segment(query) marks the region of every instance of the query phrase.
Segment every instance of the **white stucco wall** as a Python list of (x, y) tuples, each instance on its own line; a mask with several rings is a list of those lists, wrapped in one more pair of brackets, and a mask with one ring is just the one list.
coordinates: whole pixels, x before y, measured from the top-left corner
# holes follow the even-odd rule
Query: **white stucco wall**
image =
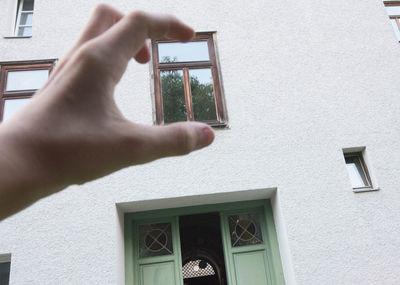
[[(268, 197), (271, 192), (253, 189), (278, 189), (273, 203), (287, 284), (400, 284), (400, 192), (398, 188), (400, 173), (400, 80), (400, 48), (381, 0), (345, 1), (290, 0), (286, 1), (159, 1), (153, 0), (139, 1), (117, 0), (107, 2), (123, 11), (142, 9), (148, 11), (173, 13), (199, 31), (217, 31), (217, 41), (228, 111), (230, 128), (216, 130), (216, 139), (212, 146), (184, 157), (163, 159), (149, 164), (130, 168), (81, 186), (76, 186), (42, 200), (18, 214), (0, 222), (0, 253), (12, 253), (11, 284), (123, 284), (123, 239), (121, 225), (122, 211), (212, 202), (215, 196), (222, 202), (237, 199)], [(33, 35), (30, 39), (0, 39), (0, 62), (60, 58), (72, 44), (98, 1), (36, 0)], [(152, 115), (149, 66), (132, 62), (116, 90), (116, 101), (125, 115), (136, 122), (152, 124)], [(360, 194), (353, 193), (344, 163), (342, 148), (366, 146), (370, 170), (380, 191)], [(0, 36), (9, 36), (10, 30), (12, 0), (0, 0)], [(122, 203), (119, 216), (116, 203)], [(228, 195), (222, 193), (248, 191)]]

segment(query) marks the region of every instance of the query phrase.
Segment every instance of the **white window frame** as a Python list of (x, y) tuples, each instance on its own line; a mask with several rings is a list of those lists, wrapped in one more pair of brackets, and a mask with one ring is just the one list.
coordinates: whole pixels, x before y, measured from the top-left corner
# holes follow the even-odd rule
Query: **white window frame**
[(33, 21), (31, 25), (21, 25), (20, 23), (22, 14), (32, 14), (32, 18), (34, 14), (34, 10), (31, 10), (23, 11), (23, 5), (25, 1), (26, 0), (20, 0), (17, 9), (17, 17), (15, 23), (14, 32), (14, 36), (19, 37), (30, 37), (32, 36), (32, 32), (30, 35), (26, 36), (19, 36), (18, 33), (20, 28), (30, 27), (33, 28)]
[[(343, 153), (343, 157), (345, 164), (345, 165), (347, 169), (345, 158), (348, 157), (352, 156), (356, 156), (359, 160), (362, 169), (362, 173), (359, 174), (364, 176), (366, 179), (368, 185), (361, 187), (352, 188), (354, 193), (366, 192), (375, 191), (379, 191), (380, 189), (377, 185), (376, 179), (371, 171), (371, 166), (368, 159), (366, 155), (366, 148), (364, 147), (349, 147), (351, 148), (346, 148), (342, 149)], [(346, 168), (346, 172), (348, 174), (349, 174), (347, 170)]]

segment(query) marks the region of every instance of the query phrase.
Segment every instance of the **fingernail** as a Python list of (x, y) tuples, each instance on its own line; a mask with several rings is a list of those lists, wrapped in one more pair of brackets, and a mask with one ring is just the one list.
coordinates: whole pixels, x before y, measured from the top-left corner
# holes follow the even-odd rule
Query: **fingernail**
[(203, 127), (202, 126), (201, 132), (202, 130), (202, 134), (201, 145), (198, 147), (204, 147), (209, 145), (213, 142), (214, 138), (215, 137), (214, 132), (211, 127), (207, 126)]

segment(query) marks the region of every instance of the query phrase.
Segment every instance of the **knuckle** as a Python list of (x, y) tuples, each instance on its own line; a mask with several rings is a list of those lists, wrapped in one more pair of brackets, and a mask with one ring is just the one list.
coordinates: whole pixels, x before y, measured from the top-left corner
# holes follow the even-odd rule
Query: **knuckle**
[(80, 61), (84, 63), (90, 67), (96, 66), (100, 64), (102, 60), (102, 57), (96, 49), (90, 44), (84, 44), (79, 50), (77, 53), (77, 57), (78, 61)]
[(129, 13), (127, 16), (130, 21), (137, 23), (143, 23), (147, 20), (148, 16), (147, 16), (146, 12), (138, 10), (139, 11), (134, 11)]
[(107, 4), (101, 3), (97, 5), (95, 9), (94, 13), (99, 16), (103, 16), (103, 15), (108, 13), (111, 9)]

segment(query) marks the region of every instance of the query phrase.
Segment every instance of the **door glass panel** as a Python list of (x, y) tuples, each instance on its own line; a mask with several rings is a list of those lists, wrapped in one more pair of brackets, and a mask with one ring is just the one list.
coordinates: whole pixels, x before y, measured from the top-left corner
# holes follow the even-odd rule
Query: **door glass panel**
[(28, 102), (31, 98), (24, 98), (22, 99), (13, 99), (5, 100), (3, 116), (3, 122), (10, 118), (12, 116), (18, 111), (24, 107)]
[(8, 285), (9, 283), (10, 267), (11, 263), (9, 262), (0, 262), (0, 285)]
[(172, 43), (158, 43), (159, 59), (159, 63), (179, 62), (200, 61), (209, 61), (208, 45), (206, 41), (195, 41), (197, 42), (181, 43), (176, 42)]
[(21, 14), (20, 25), (32, 25), (33, 13), (23, 13)]
[(217, 120), (215, 104), (212, 73), (210, 68), (203, 69), (192, 69), (189, 71), (192, 96), (193, 109), (194, 115), (194, 120), (198, 121)]
[(161, 85), (163, 102), (164, 122), (167, 123), (187, 120), (187, 114), (184, 87), (183, 70), (168, 70), (166, 71), (161, 71)]
[(173, 250), (171, 228), (171, 223), (159, 223), (157, 224), (148, 224), (139, 226), (139, 256), (140, 258), (157, 256), (173, 254)]
[(247, 245), (261, 244), (263, 239), (262, 238), (259, 215), (257, 214), (240, 214), (238, 215), (233, 215), (229, 216), (228, 220), (231, 238), (231, 243), (232, 247)]
[(22, 10), (25, 11), (30, 11), (34, 10), (34, 0), (24, 0), (23, 6)]
[(49, 72), (48, 70), (31, 70), (27, 71), (8, 71), (6, 91), (29, 90), (35, 90), (41, 88), (48, 78)]

